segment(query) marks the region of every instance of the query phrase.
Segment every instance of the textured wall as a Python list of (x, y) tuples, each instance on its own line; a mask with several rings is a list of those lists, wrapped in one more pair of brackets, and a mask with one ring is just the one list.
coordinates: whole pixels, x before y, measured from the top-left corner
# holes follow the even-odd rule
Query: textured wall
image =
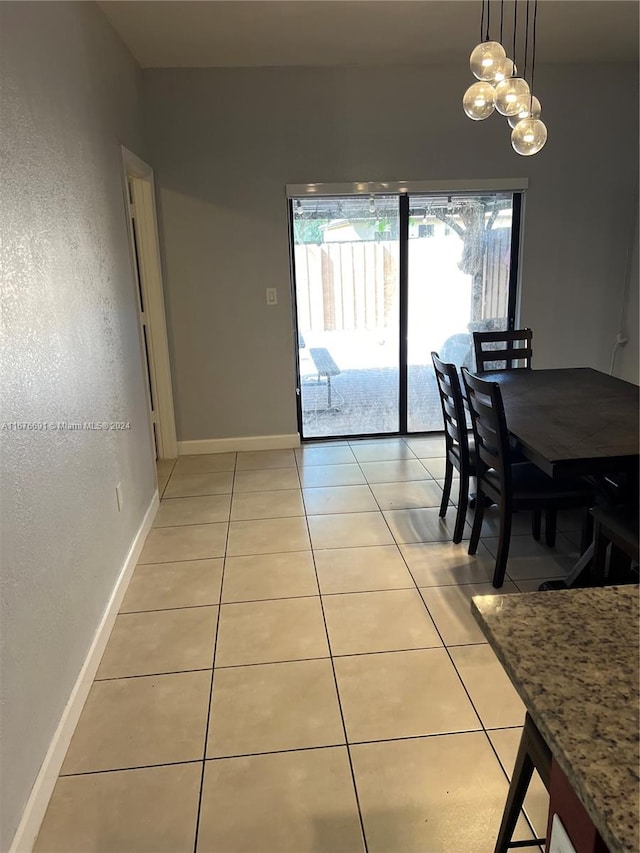
[[(2, 723), (0, 850), (7, 850), (28, 796), (134, 536), (153, 495), (155, 486), (121, 184), (121, 142), (142, 154), (138, 129), (140, 82), (138, 69), (94, 3), (0, 3), (3, 101), (1, 106), (3, 167), (1, 197), (2, 422), (131, 421), (131, 430), (119, 432), (2, 430), (2, 509), (1, 713)], [(121, 481), (125, 508), (118, 514), (114, 490)]]
[[(536, 73), (551, 140), (537, 157), (521, 158), (511, 150), (506, 122), (497, 115), (482, 123), (470, 123), (461, 110), (461, 96), (470, 81), (466, 60), (454, 67), (408, 68), (148, 70), (144, 72), (149, 135), (160, 198), (178, 435), (181, 440), (296, 432), (285, 183), (367, 180), (530, 177), (524, 236), (522, 320), (535, 329), (536, 363), (538, 367), (587, 365), (607, 370), (619, 316), (631, 195), (637, 182), (637, 110), (637, 68), (623, 65), (540, 67)], [(605, 104), (615, 122), (593, 120), (593, 104)], [(273, 309), (265, 304), (265, 287), (278, 287), (279, 305)], [(630, 335), (638, 338), (637, 315)]]

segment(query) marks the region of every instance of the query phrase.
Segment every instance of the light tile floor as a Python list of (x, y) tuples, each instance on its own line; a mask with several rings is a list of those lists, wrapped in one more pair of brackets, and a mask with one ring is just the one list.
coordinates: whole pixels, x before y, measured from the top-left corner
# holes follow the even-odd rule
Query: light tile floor
[[(140, 853), (145, 850), (172, 853), (357, 853), (490, 853), (493, 848), (524, 716), (523, 706), (470, 613), (470, 596), (490, 593), (497, 530), (495, 515), (489, 510), (477, 557), (467, 557), (466, 544), (452, 545), (453, 506), (444, 522), (438, 518), (444, 462), (441, 437), (305, 444), (301, 449), (191, 456), (157, 465), (161, 506), (134, 573), (60, 774), (35, 849), (43, 853)], [(553, 551), (530, 539), (527, 517), (517, 520), (504, 593), (535, 589), (543, 579), (565, 574), (575, 558), (576, 516), (559, 519), (558, 545)], [(548, 797), (539, 779), (534, 778), (517, 831), (519, 840), (544, 835)]]

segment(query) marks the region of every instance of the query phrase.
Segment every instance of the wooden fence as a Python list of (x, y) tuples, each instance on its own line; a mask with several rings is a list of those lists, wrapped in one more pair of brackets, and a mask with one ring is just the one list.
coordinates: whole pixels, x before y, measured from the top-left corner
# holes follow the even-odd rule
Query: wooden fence
[[(321, 244), (303, 244), (295, 246), (296, 293), (299, 329), (311, 331), (376, 331), (397, 327), (398, 245), (396, 241), (360, 241)], [(510, 238), (510, 228), (501, 228), (490, 231), (483, 263), (481, 288), (478, 297), (479, 304), (470, 307), (469, 318), (474, 320), (507, 317)]]
[(359, 241), (318, 245), (296, 245), (295, 250), (296, 287), (299, 328), (312, 331), (339, 331), (381, 330), (398, 321), (394, 307), (397, 285), (398, 242)]
[(478, 320), (486, 320), (496, 318), (506, 318), (508, 314), (509, 281), (511, 242), (511, 228), (498, 228), (489, 232), (483, 266), (481, 303), (478, 307)]

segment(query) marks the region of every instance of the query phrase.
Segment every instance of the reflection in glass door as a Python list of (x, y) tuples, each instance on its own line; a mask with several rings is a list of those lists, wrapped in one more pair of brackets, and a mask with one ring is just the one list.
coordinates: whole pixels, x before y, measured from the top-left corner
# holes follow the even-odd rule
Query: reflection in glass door
[(399, 432), (399, 195), (307, 197), (292, 200), (294, 277), (298, 332), (298, 360), (302, 434), (304, 438), (391, 433)]
[(514, 287), (510, 287), (512, 254), (518, 242), (511, 239), (515, 208), (514, 193), (499, 193), (438, 195), (434, 194), (410, 195), (409, 203), (407, 370), (408, 432), (442, 430), (441, 413), (430, 354), (435, 349), (443, 360), (473, 369), (472, 336), (473, 331), (505, 330), (513, 313)]

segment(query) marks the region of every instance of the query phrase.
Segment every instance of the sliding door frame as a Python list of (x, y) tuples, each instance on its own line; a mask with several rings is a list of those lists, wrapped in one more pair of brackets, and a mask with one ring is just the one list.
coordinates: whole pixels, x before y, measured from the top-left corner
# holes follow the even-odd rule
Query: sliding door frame
[[(524, 194), (528, 188), (528, 178), (486, 180), (408, 181), (290, 184), (286, 186), (287, 213), (290, 257), (290, 276), (293, 329), (293, 352), (295, 364), (296, 404), (298, 431), (302, 441), (322, 441), (323, 437), (303, 437), (303, 415), (298, 342), (298, 320), (296, 284), (293, 199), (301, 197), (363, 196), (381, 194), (399, 196), (399, 266), (398, 273), (399, 295), (399, 430), (393, 432), (340, 435), (326, 437), (326, 441), (400, 436), (408, 434), (408, 362), (409, 276), (409, 234), (410, 196), (434, 193), (455, 195), (461, 193), (476, 194), (509, 192), (513, 194), (513, 204), (508, 291), (507, 326), (509, 330), (515, 328), (520, 298), (519, 278)], [(422, 431), (410, 435), (430, 434)]]
[(449, 180), (368, 182), (287, 184), (285, 188), (288, 201), (299, 197), (326, 196), (346, 196), (379, 194), (390, 195), (433, 193), (444, 194), (506, 192), (525, 192), (528, 188), (528, 178), (497, 178), (492, 180)]
[(508, 288), (508, 307), (507, 311), (508, 331), (516, 328), (516, 320), (519, 309), (520, 288), (518, 286), (519, 282), (520, 256), (522, 249), (521, 229), (524, 197), (523, 192), (513, 192), (513, 199), (512, 221), (511, 228), (510, 265)]
[(303, 419), (302, 396), (299, 350), (299, 337), (295, 258), (294, 221), (293, 202), (291, 198), (287, 198), (288, 231), (290, 252), (290, 282), (293, 326), (292, 333), (292, 351), (295, 367), (295, 380), (296, 412), (298, 433), (302, 441), (307, 440), (303, 438)]
[(399, 343), (399, 435), (407, 434), (408, 418), (408, 340), (409, 294), (408, 284), (409, 272), (409, 217), (410, 209), (408, 192), (399, 196)]

